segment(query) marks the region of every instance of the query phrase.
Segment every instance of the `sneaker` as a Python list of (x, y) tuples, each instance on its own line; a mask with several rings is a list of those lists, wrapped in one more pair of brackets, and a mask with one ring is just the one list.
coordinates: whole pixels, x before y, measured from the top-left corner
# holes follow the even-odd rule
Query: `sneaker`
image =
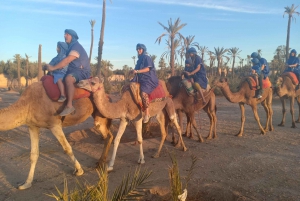
[(60, 96), (60, 99), (59, 97), (58, 102), (63, 102), (67, 99), (66, 98), (65, 96)]
[(148, 123), (148, 122), (150, 118), (150, 116), (149, 115), (145, 115), (143, 121), (143, 123)]
[(65, 107), (63, 111), (58, 115), (62, 116), (66, 116), (70, 114), (75, 111), (75, 109), (72, 105), (71, 109), (70, 107)]

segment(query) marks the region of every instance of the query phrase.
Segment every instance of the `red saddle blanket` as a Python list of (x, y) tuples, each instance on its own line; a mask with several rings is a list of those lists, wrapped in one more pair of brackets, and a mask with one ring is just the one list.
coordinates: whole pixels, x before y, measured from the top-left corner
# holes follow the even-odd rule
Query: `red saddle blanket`
[(286, 72), (281, 75), (282, 77), (285, 76), (289, 77), (292, 81), (292, 82), (294, 85), (298, 85), (299, 83), (299, 81), (295, 73), (293, 72)]
[[(41, 78), (41, 79), (43, 86), (46, 92), (46, 93), (51, 100), (56, 101), (59, 99), (60, 95), (60, 91), (58, 87), (58, 85), (53, 82), (53, 76), (49, 75), (46, 75)], [(82, 98), (88, 97), (90, 96), (90, 92), (86, 90), (79, 88), (76, 87), (73, 99), (74, 100)]]
[(160, 81), (159, 84), (151, 93), (150, 95), (149, 93), (149, 100), (150, 102), (155, 99), (162, 98), (166, 97), (166, 95), (161, 83)]
[[(268, 77), (265, 79), (263, 79), (263, 87), (262, 87), (263, 89), (271, 87), (272, 85)], [(251, 76), (247, 78), (251, 81), (252, 89), (253, 90), (257, 90), (257, 84), (255, 80), (252, 76)]]

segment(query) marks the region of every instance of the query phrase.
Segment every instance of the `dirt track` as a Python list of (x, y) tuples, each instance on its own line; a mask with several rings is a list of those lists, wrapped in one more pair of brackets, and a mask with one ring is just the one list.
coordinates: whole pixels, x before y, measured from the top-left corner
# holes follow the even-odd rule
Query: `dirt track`
[[(286, 127), (277, 127), (281, 120), (281, 105), (277, 97), (273, 101), (273, 123), (275, 130), (264, 135), (260, 135), (250, 107), (246, 105), (246, 119), (244, 136), (239, 138), (234, 136), (239, 130), (240, 124), (240, 114), (238, 105), (230, 103), (223, 97), (217, 97), (218, 116), (217, 129), (218, 139), (207, 141), (201, 144), (194, 139), (184, 138), (188, 151), (183, 152), (172, 147), (170, 134), (167, 139), (160, 158), (156, 159), (151, 158), (158, 146), (160, 140), (158, 128), (155, 124), (153, 129), (154, 137), (144, 139), (144, 151), (146, 162), (143, 166), (153, 171), (151, 178), (152, 194), (148, 195), (148, 200), (167, 200), (167, 194), (169, 190), (168, 167), (171, 163), (167, 150), (174, 151), (178, 159), (181, 173), (184, 177), (191, 162), (190, 157), (194, 153), (198, 158), (197, 169), (188, 189), (189, 195), (195, 200), (300, 200), (300, 128), (291, 128), (291, 116), (287, 114)], [(103, 146), (103, 139), (93, 131), (93, 121), (90, 117), (85, 123), (63, 129), (73, 148), (75, 155), (85, 170), (84, 176), (77, 178), (72, 175), (73, 167), (68, 157), (63, 152), (58, 142), (48, 130), (42, 130), (40, 140), (40, 155), (35, 174), (33, 185), (30, 189), (22, 191), (15, 189), (18, 185), (26, 180), (30, 165), (30, 141), (27, 127), (23, 126), (0, 134), (0, 200), (10, 201), (33, 200), (54, 200), (44, 194), (56, 193), (55, 186), (62, 189), (64, 176), (66, 176), (71, 186), (77, 179), (86, 180), (93, 184), (97, 179), (97, 174), (94, 169), (95, 164), (101, 153)], [(138, 146), (131, 145), (136, 136), (133, 126), (129, 126), (125, 132), (118, 150), (114, 170), (109, 176), (109, 186), (110, 192), (118, 185), (123, 175), (136, 167), (138, 156)], [(0, 95), (1, 99), (0, 108), (4, 108), (18, 99), (18, 94), (1, 91)], [(200, 112), (201, 119), (202, 135), (207, 136), (209, 122), (205, 113)], [(263, 108), (259, 106), (259, 114), (264, 126), (265, 116)], [(115, 121), (112, 131), (116, 135), (118, 121)], [(294, 112), (298, 115), (298, 108)]]

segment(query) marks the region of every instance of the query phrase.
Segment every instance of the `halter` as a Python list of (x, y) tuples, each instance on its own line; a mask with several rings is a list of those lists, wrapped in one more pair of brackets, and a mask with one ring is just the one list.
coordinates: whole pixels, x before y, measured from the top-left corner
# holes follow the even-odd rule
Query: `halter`
[[(95, 93), (97, 91), (101, 90), (102, 87), (99, 86), (96, 90), (92, 90), (92, 94), (93, 93)], [(91, 88), (92, 89), (91, 81), (92, 77), (88, 79), (89, 84)]]

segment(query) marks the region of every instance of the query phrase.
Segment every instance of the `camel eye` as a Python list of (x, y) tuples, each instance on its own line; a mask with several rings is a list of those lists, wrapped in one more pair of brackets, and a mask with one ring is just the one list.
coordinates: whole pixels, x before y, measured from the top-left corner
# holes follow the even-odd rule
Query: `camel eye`
[(96, 83), (95, 82), (91, 82), (91, 84), (93, 87)]

